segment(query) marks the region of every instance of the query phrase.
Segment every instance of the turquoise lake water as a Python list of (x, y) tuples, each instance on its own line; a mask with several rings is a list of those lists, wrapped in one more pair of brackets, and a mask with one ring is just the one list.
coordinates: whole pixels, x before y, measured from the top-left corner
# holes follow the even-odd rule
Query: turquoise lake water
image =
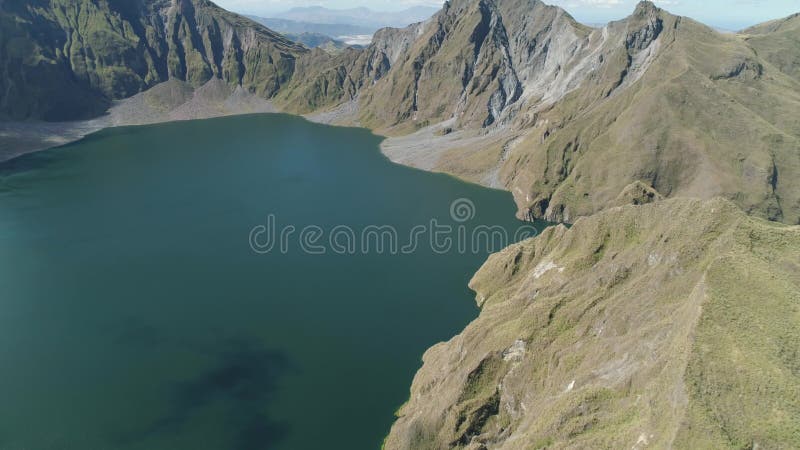
[[(390, 163), (377, 149), (381, 139), (364, 130), (321, 126), (285, 115), (258, 115), (105, 130), (66, 147), (24, 156), (0, 167), (0, 449), (310, 449), (377, 449), (391, 426), (394, 412), (404, 401), (425, 349), (458, 333), (478, 312), (466, 283), (494, 248), (457, 248), (459, 228), (468, 236), (480, 225), (498, 226), (512, 237), (519, 228), (511, 195)], [(370, 225), (394, 227), (402, 247), (417, 226), (431, 227), (431, 220), (454, 229), (452, 249), (432, 245), (424, 233), (416, 250), (392, 252), (389, 238), (382, 253), (376, 240), (353, 251), (333, 250), (329, 237), (338, 228), (338, 243), (348, 244), (347, 236), (362, 236)], [(270, 219), (278, 233), (293, 225), (295, 232), (268, 252)], [(310, 225), (324, 236), (301, 243), (299, 233)]]

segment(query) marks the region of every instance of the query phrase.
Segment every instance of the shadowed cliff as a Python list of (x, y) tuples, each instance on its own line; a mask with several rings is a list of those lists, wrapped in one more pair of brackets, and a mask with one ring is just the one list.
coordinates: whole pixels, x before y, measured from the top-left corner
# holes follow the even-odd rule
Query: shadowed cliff
[(213, 78), (221, 78), (233, 86), (240, 85), (262, 97), (271, 97), (290, 79), (296, 57), (306, 51), (303, 47), (249, 20), (223, 10), (207, 0), (160, 0), (138, 1), (108, 0), (5, 0), (0, 5), (0, 105), (0, 117), (10, 119), (73, 120), (94, 117), (104, 112), (113, 100), (126, 98), (170, 79), (182, 80), (197, 88)]

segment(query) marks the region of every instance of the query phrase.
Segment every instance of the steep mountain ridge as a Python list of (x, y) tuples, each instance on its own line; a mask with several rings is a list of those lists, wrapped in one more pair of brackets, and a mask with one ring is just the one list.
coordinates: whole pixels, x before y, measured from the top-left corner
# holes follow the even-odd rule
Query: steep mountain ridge
[(361, 104), (364, 111), (361, 118), (367, 125), (378, 128), (397, 127), (402, 131), (454, 118), (458, 128), (485, 127), (504, 120), (506, 111), (522, 97), (536, 95), (533, 84), (542, 92), (554, 90), (540, 80), (553, 70), (544, 54), (549, 52), (566, 54), (575, 52), (579, 46), (578, 41), (585, 38), (589, 29), (580, 25), (561, 9), (536, 1), (496, 2), (492, 0), (470, 1), (457, 0), (446, 4), (442, 11), (426, 23), (415, 43), (399, 56), (391, 74), (366, 92)]
[(263, 97), (271, 97), (291, 78), (296, 57), (306, 52), (303, 47), (251, 21), (226, 11), (206, 0), (161, 0), (129, 2), (118, 0), (6, 0), (0, 6), (0, 63), (3, 73), (0, 83), (0, 117), (19, 120), (24, 119), (70, 120), (96, 116), (105, 111), (113, 100), (126, 98), (170, 79), (184, 80), (197, 88), (213, 78), (222, 78), (233, 86), (240, 85)]
[[(512, 191), (520, 207), (520, 216), (568, 222), (608, 207), (632, 182), (640, 182), (666, 196), (727, 197), (754, 215), (790, 223), (800, 223), (800, 191), (794, 180), (800, 179), (800, 118), (800, 86), (789, 64), (772, 63), (746, 37), (722, 34), (690, 19), (671, 15), (649, 2), (641, 2), (632, 16), (599, 29), (584, 28), (561, 9), (534, 0), (453, 0), (429, 21), (403, 30), (393, 30), (389, 46), (379, 38), (365, 53), (382, 60), (381, 70), (360, 81), (343, 96), (326, 97), (323, 103), (305, 105), (307, 110), (358, 100), (359, 112), (354, 121), (393, 136), (413, 134), (387, 146), (392, 159), (427, 169), (443, 171)], [(784, 24), (774, 29), (795, 39), (800, 33), (796, 28)], [(800, 58), (800, 51), (790, 47), (779, 56), (785, 59)], [(346, 79), (347, 65), (333, 63)], [(777, 38), (768, 33), (762, 42)]]
[[(718, 33), (698, 23), (654, 10), (663, 27), (655, 40), (638, 57), (629, 53), (642, 47), (633, 38), (651, 33), (628, 32), (625, 47), (605, 57), (620, 59), (622, 70), (614, 68), (591, 78), (559, 103), (540, 113), (527, 134), (508, 156), (500, 177), (509, 186), (519, 202), (532, 216), (569, 221), (605, 208), (630, 183), (638, 180), (667, 196), (682, 195), (704, 198), (724, 195), (751, 213), (767, 218), (798, 224), (798, 190), (794, 182), (799, 162), (800, 130), (794, 111), (800, 110), (800, 85), (767, 65), (739, 38)], [(660, 25), (650, 17), (644, 29), (657, 30)], [(640, 59), (644, 60), (648, 70), (641, 70)], [(775, 172), (784, 172), (789, 178), (777, 177)]]
[[(616, 38), (630, 49), (631, 67), (614, 67), (620, 72), (631, 70), (644, 73), (651, 51), (644, 52), (657, 37), (663, 24), (653, 4), (643, 3), (632, 17), (600, 31), (579, 24), (561, 8), (547, 5), (537, 0), (518, 0), (499, 2), (492, 0), (457, 0), (446, 4), (442, 11), (429, 20), (402, 30), (386, 29), (376, 34), (374, 42), (366, 51), (386, 55), (393, 69), (389, 77), (375, 81), (373, 88), (370, 84), (360, 105), (368, 111), (360, 117), (375, 116), (374, 126), (389, 132), (420, 126), (418, 122), (430, 123), (455, 118), (460, 127), (486, 127), (535, 106), (551, 105), (576, 88), (605, 61), (600, 51), (612, 52), (618, 49)], [(377, 111), (389, 108), (390, 113)]]
[(800, 227), (787, 227), (748, 217), (726, 199), (703, 201), (678, 198), (643, 206), (614, 208), (576, 222), (573, 227), (550, 227), (537, 237), (493, 255), (470, 282), (482, 312), (461, 334), (428, 350), (413, 383), (409, 400), (400, 410), (384, 449), (659, 448), (796, 448), (800, 443), (800, 368), (797, 356), (800, 322)]

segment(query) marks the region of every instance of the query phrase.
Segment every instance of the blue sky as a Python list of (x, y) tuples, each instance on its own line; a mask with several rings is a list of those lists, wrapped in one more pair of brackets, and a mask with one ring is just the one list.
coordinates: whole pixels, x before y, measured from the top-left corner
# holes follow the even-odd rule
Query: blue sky
[[(800, 0), (662, 0), (655, 2), (660, 6), (676, 14), (688, 16), (715, 27), (731, 29), (739, 29), (759, 22), (787, 16), (800, 11)], [(267, 15), (272, 12), (287, 10), (295, 6), (319, 5), (331, 8), (345, 8), (364, 6), (377, 10), (396, 10), (415, 5), (440, 6), (442, 2), (438, 0), (216, 0), (219, 5), (238, 12)], [(544, 0), (548, 3), (563, 7), (579, 20), (588, 23), (603, 22), (627, 16), (635, 7), (638, 0)]]

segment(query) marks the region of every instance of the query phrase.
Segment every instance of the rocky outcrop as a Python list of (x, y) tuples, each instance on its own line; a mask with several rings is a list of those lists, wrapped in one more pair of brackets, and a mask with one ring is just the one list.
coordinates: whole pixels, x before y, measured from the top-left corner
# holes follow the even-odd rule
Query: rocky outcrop
[(6, 0), (0, 4), (0, 71), (0, 118), (16, 119), (72, 120), (100, 115), (109, 107), (112, 100), (126, 98), (170, 79), (183, 80), (198, 88), (214, 78), (223, 79), (233, 87), (240, 86), (264, 98), (272, 97), (290, 78), (294, 70), (295, 58), (306, 51), (303, 47), (249, 20), (223, 10), (207, 0), (156, 0), (144, 2), (112, 2), (105, 0)]
[(748, 217), (725, 199), (705, 201), (674, 199), (643, 206), (626, 206), (578, 220), (571, 229), (561, 226), (546, 229), (542, 235), (493, 255), (470, 282), (482, 311), (463, 333), (430, 349), (385, 444), (385, 449), (659, 448), (794, 448), (800, 444), (798, 389), (800, 378), (796, 347), (800, 325), (800, 228), (776, 225)]
[(641, 181), (636, 181), (625, 188), (617, 197), (611, 206), (638, 205), (642, 205), (656, 202), (657, 201), (663, 200), (663, 196), (654, 189)]

